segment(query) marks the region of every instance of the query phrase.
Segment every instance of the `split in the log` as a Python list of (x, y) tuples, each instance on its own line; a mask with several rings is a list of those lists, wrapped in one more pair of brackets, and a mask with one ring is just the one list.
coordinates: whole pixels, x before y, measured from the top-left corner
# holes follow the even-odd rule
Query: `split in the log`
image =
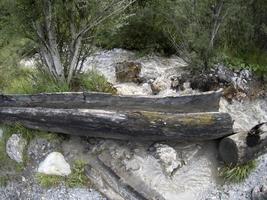
[(222, 140), (219, 145), (219, 151), (221, 159), (227, 164), (233, 165), (237, 165), (246, 163), (251, 160), (253, 160), (259, 156), (267, 152), (267, 127), (266, 123), (262, 123), (252, 128), (250, 131), (246, 132), (241, 132), (227, 137), (223, 139)]
[(103, 93), (86, 92), (66, 93), (44, 93), (33, 95), (0, 95), (0, 107), (38, 107), (70, 109), (77, 108), (92, 109), (115, 110), (128, 110), (153, 111), (175, 113), (184, 113), (207, 112), (217, 112), (219, 109), (219, 103), (222, 92), (221, 90), (214, 92), (208, 92), (199, 94), (171, 97), (158, 97), (152, 96), (148, 97), (142, 96), (122, 96)]
[(229, 114), (216, 112), (204, 113), (192, 113), (180, 114), (142, 111), (123, 111), (119, 112), (115, 111), (98, 110), (90, 109), (62, 109), (40, 108), (22, 108), (13, 107), (9, 108), (0, 108), (0, 122), (11, 124), (15, 122), (18, 122), (28, 128), (60, 133), (85, 136), (131, 140), (147, 140), (154, 141), (163, 140), (190, 141), (200, 141), (217, 139), (232, 134), (232, 120)]

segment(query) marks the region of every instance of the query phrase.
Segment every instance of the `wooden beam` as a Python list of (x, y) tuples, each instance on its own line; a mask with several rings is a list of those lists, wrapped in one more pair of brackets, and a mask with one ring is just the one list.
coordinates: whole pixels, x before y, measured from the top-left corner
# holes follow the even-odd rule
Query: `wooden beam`
[(222, 93), (220, 90), (215, 92), (209, 92), (193, 95), (189, 95), (173, 97), (158, 97), (152, 96), (148, 97), (142, 96), (125, 96), (113, 95), (105, 93), (84, 92), (68, 93), (44, 93), (32, 95), (0, 95), (0, 107), (36, 107), (59, 108), (79, 108), (94, 109), (117, 110), (139, 110), (154, 111), (174, 113), (184, 113), (207, 112), (217, 112), (219, 109), (219, 103)]
[(0, 108), (0, 122), (10, 124), (18, 122), (28, 128), (53, 132), (94, 137), (110, 138), (128, 140), (148, 140), (153, 141), (164, 140), (191, 141), (214, 140), (232, 134), (232, 120), (229, 114), (216, 112), (204, 113), (193, 113), (181, 114), (139, 111), (123, 111), (119, 112), (115, 111), (98, 110), (92, 109), (62, 109), (40, 108), (11, 107), (7, 108)]

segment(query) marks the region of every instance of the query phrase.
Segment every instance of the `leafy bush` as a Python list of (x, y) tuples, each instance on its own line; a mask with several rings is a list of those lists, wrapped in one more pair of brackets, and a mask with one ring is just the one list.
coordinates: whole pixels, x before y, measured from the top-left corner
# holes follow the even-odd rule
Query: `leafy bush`
[(141, 1), (133, 6), (130, 13), (132, 13), (129, 17), (125, 19), (125, 23), (117, 29), (111, 28), (109, 30), (102, 32), (98, 35), (97, 44), (105, 48), (123, 48), (125, 49), (142, 51), (144, 53), (158, 52), (169, 55), (175, 53), (175, 50), (165, 30), (164, 30), (166, 22), (164, 16), (161, 14), (165, 11), (163, 10), (160, 11), (162, 4), (158, 4), (158, 0), (151, 0), (147, 1)]
[(267, 53), (259, 50), (260, 49), (256, 49), (247, 54), (232, 54), (232, 53), (228, 51), (225, 53), (221, 53), (220, 59), (216, 61), (218, 62), (222, 62), (223, 63), (230, 68), (235, 69), (251, 69), (256, 75), (261, 76), (266, 76), (267, 74)]

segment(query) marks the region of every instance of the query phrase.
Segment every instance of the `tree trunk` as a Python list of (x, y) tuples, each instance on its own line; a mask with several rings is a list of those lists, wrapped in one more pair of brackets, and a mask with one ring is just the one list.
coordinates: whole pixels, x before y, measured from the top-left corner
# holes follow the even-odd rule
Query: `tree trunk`
[(67, 79), (67, 83), (69, 84), (72, 79), (74, 73), (74, 69), (75, 70), (77, 65), (80, 60), (79, 53), (82, 43), (82, 37), (78, 37), (76, 41), (73, 45), (74, 45), (73, 50), (73, 54), (71, 59), (70, 66)]
[(85, 108), (94, 109), (117, 110), (135, 110), (156, 111), (174, 113), (185, 113), (208, 112), (217, 112), (219, 109), (219, 104), (220, 98), (222, 94), (220, 90), (216, 92), (209, 92), (193, 95), (189, 95), (174, 97), (162, 97), (164, 98), (156, 97), (130, 96), (121, 96), (104, 93), (85, 92), (69, 93), (45, 93), (33, 95), (0, 95), (0, 107), (36, 107), (59, 108)]
[(220, 138), (232, 134), (232, 120), (229, 114), (216, 112), (208, 113), (196, 113), (180, 114), (138, 111), (128, 111), (122, 112), (87, 109), (60, 109), (38, 108), (18, 108), (20, 107), (9, 108), (0, 108), (0, 122), (9, 124), (20, 123), (26, 127), (32, 129), (76, 135), (95, 137), (110, 138), (128, 140), (146, 140), (153, 141), (162, 140), (193, 141), (211, 140)]
[(252, 160), (265, 153), (266, 153), (267, 149), (267, 131), (266, 131), (261, 134), (260, 135), (259, 141), (258, 143), (253, 145), (249, 145), (249, 140), (254, 141), (252, 140), (258, 139), (254, 136), (249, 137), (247, 133), (248, 132), (241, 132), (227, 137), (221, 140), (220, 144), (219, 145), (219, 151), (221, 159), (227, 164), (236, 165), (238, 165), (246, 163), (251, 160)]

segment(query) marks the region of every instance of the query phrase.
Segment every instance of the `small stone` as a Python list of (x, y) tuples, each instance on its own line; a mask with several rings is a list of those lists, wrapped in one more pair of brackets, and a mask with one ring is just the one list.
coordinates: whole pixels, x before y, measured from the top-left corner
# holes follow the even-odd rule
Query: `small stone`
[(23, 153), (25, 148), (27, 144), (27, 141), (21, 136), (23, 135), (17, 134), (13, 134), (8, 140), (6, 144), (6, 152), (11, 159), (14, 160), (19, 163), (23, 162)]
[(43, 162), (41, 162), (38, 168), (38, 172), (41, 173), (49, 175), (55, 175), (64, 176), (68, 176), (71, 172), (70, 166), (66, 161), (64, 157), (61, 153), (57, 152), (52, 152), (47, 156)]
[(264, 185), (260, 185), (255, 187), (252, 191), (252, 200), (266, 200), (267, 198), (267, 186), (265, 183)]
[(182, 163), (178, 158), (178, 156), (176, 150), (170, 146), (165, 144), (156, 143), (152, 148), (153, 150), (154, 148), (154, 154), (155, 158), (159, 159), (160, 163), (161, 163), (163, 168), (168, 175), (171, 175), (173, 172), (174, 171), (179, 168), (182, 167)]

